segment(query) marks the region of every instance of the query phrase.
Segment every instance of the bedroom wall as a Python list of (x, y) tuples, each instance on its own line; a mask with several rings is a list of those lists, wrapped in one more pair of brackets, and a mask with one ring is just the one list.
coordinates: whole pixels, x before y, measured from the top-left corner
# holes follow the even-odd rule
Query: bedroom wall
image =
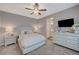
[[(76, 22), (79, 22), (79, 5), (76, 6), (68, 9), (66, 9), (62, 11), (48, 16), (41, 19), (40, 20), (40, 25), (42, 21), (43, 23), (44, 21), (44, 23), (43, 25), (42, 23), (43, 28), (41, 28), (41, 33), (44, 34), (43, 33), (47, 33), (47, 29), (45, 28), (48, 26), (44, 25), (47, 24), (45, 22), (48, 20), (46, 19), (50, 19), (51, 17), (55, 18), (53, 20), (54, 24), (54, 28), (52, 27), (54, 30), (54, 32), (57, 28), (58, 26), (58, 22), (57, 24), (58, 20), (62, 20), (70, 18), (74, 18), (76, 24)], [(46, 34), (43, 35), (45, 35), (46, 37)], [(42, 31), (43, 30), (45, 31)]]
[(0, 28), (1, 26), (2, 16), (1, 18), (2, 15), (0, 11)]
[(45, 20), (47, 19), (42, 19), (44, 20), (41, 19), (39, 20), (37, 20), (35, 24), (38, 25), (40, 25), (40, 28), (38, 30), (40, 31), (37, 31), (46, 37), (46, 30), (47, 26), (46, 28), (47, 25)]
[(5, 30), (4, 29), (1, 25), (2, 23), (2, 16), (0, 12), (0, 34), (4, 33)]
[[(10, 26), (8, 27), (13, 27), (14, 31), (20, 33), (21, 30), (24, 30), (29, 28), (29, 30), (32, 29), (32, 24), (37, 20), (32, 18), (31, 18), (19, 15), (13, 14), (6, 12), (0, 11), (0, 26), (3, 27)], [(1, 18), (2, 18), (2, 19), (1, 20)]]

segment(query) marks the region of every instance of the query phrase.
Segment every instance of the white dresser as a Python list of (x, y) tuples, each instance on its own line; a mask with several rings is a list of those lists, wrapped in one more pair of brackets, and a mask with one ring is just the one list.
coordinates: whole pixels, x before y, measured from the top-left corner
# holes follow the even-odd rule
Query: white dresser
[(73, 49), (77, 51), (79, 51), (79, 34), (72, 33), (68, 33), (56, 32), (54, 36), (54, 38), (53, 42), (60, 45), (67, 47), (71, 49)]

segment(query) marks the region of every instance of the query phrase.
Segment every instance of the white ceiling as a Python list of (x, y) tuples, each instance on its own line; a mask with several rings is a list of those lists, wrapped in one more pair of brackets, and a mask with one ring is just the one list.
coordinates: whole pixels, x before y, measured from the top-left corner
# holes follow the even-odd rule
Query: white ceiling
[(38, 15), (32, 14), (34, 15), (29, 14), (33, 11), (29, 11), (25, 9), (26, 7), (31, 8), (33, 7), (33, 4), (31, 3), (23, 3), (25, 4), (21, 3), (15, 3), (17, 4), (13, 3), (8, 3), (10, 4), (5, 3), (4, 4), (0, 4), (0, 10), (3, 11), (9, 12), (15, 14), (17, 14), (29, 17), (37, 19), (39, 19), (46, 16), (50, 15), (63, 10), (66, 9), (70, 8), (76, 5), (79, 5), (75, 3), (39, 3), (40, 7), (38, 8), (46, 8), (48, 10), (40, 13), (42, 13), (41, 17), (40, 15)]

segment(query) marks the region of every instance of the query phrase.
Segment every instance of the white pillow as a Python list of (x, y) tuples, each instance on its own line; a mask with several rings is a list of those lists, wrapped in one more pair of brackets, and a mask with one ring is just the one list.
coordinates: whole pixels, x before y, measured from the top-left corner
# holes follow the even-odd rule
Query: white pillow
[(73, 27), (75, 31), (75, 33), (79, 33), (79, 24), (75, 24), (71, 27)]
[(24, 30), (20, 32), (22, 33), (20, 34), (31, 34), (32, 33), (31, 29), (30, 31)]
[(65, 32), (70, 28), (66, 27), (61, 27), (60, 30), (60, 32)]
[(59, 30), (59, 32), (66, 32), (70, 31), (71, 27), (60, 27)]
[(60, 32), (65, 32), (66, 28), (65, 27), (61, 27), (63, 28), (60, 28)]

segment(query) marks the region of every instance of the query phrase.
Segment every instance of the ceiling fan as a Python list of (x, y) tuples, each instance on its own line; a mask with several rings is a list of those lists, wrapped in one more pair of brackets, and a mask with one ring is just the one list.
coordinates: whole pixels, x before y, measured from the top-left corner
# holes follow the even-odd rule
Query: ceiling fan
[(33, 5), (33, 9), (29, 8), (24, 8), (28, 10), (32, 10), (31, 16), (33, 14), (35, 14), (41, 15), (41, 13), (39, 12), (43, 11), (47, 11), (47, 9), (39, 9), (39, 5), (40, 4), (36, 3)]

